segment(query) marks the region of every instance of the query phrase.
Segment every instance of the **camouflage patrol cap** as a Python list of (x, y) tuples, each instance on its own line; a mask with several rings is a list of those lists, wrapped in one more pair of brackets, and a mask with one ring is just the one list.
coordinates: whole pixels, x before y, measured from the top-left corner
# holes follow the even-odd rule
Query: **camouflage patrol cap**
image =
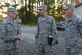
[(47, 10), (47, 6), (46, 5), (42, 5), (38, 7), (38, 10)]
[(67, 9), (75, 9), (75, 4), (73, 3), (68, 3), (70, 4), (66, 4), (64, 8), (64, 10)]
[(14, 8), (9, 8), (8, 7), (7, 12), (11, 12), (17, 14), (16, 9)]

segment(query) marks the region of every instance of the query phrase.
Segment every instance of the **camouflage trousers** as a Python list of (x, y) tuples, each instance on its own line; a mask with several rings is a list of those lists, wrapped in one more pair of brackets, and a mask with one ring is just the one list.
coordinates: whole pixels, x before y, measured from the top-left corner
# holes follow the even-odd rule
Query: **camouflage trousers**
[(53, 47), (47, 44), (43, 44), (39, 43), (41, 44), (37, 44), (36, 49), (36, 55), (54, 55), (54, 53), (52, 48)]
[(4, 51), (3, 55), (19, 55), (18, 50), (17, 46), (16, 48), (16, 43), (10, 42), (8, 43), (4, 43), (4, 47), (3, 45), (4, 49)]
[(66, 55), (82, 55), (82, 48), (66, 48)]

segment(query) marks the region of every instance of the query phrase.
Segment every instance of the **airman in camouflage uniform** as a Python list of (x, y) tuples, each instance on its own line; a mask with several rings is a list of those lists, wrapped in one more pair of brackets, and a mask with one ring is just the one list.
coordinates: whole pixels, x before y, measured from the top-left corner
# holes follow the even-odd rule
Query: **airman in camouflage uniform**
[(4, 54), (2, 55), (18, 55), (17, 48), (17, 46), (16, 45), (18, 40), (21, 40), (21, 36), (20, 38), (21, 33), (19, 27), (18, 29), (17, 23), (14, 22), (14, 20), (16, 17), (16, 9), (14, 8), (8, 8), (7, 12), (8, 14), (8, 15), (4, 21), (3, 19), (3, 22), (1, 24), (1, 29), (2, 27), (1, 34), (1, 39), (3, 40), (4, 44), (3, 48), (4, 46)]
[[(35, 36), (37, 48), (37, 55), (53, 55), (54, 52), (53, 51), (52, 46), (55, 42), (57, 39), (57, 34), (56, 36), (57, 32), (55, 22), (53, 17), (52, 16), (48, 16), (46, 10), (47, 10), (47, 6), (45, 5), (40, 5), (42, 6), (38, 7), (39, 12), (41, 17), (38, 18), (38, 28), (37, 35)], [(48, 36), (53, 36), (53, 40), (52, 45), (49, 45), (48, 42)]]
[(72, 3), (68, 4), (66, 4), (65, 8), (64, 6), (64, 10), (67, 16), (67, 19), (65, 21), (65, 32), (66, 36), (65, 38), (66, 44), (65, 42), (66, 50), (66, 55), (82, 55), (82, 34), (81, 36), (82, 30), (82, 19), (78, 16), (74, 14), (75, 5)]
[(15, 20), (14, 21), (14, 22), (17, 27), (18, 32), (21, 36), (21, 29), (20, 31), (21, 27), (21, 23), (22, 23), (21, 19), (19, 19), (18, 15)]

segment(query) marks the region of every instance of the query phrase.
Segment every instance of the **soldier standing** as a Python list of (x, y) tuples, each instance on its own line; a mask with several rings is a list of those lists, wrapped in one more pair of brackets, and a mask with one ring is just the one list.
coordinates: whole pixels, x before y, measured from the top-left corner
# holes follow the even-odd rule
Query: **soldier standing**
[(16, 23), (21, 24), (22, 21), (21, 20), (17, 14), (15, 21), (14, 19), (15, 24)]
[(18, 15), (17, 15), (15, 20), (14, 21), (15, 25), (16, 24), (18, 32), (17, 30), (18, 35), (19, 34), (21, 34), (21, 29), (20, 31), (21, 27), (21, 24), (22, 22)]
[[(57, 36), (57, 32), (55, 22), (53, 17), (48, 15), (47, 14), (47, 6), (46, 5), (42, 5), (39, 7), (38, 8), (40, 15), (40, 17), (38, 19), (38, 28), (37, 33), (35, 37), (35, 39), (37, 47), (37, 55), (53, 55), (53, 51), (52, 47), (55, 43), (56, 45)], [(49, 39), (50, 38), (52, 39)], [(52, 40), (53, 40), (53, 41), (52, 42)]]
[(20, 29), (18, 29), (17, 23), (14, 22), (14, 21), (16, 17), (16, 9), (14, 8), (8, 8), (7, 12), (7, 16), (5, 20), (3, 20), (1, 27), (2, 28), (1, 35), (1, 39), (3, 40), (4, 44), (4, 55), (18, 55), (17, 48), (16, 49), (17, 46), (16, 45), (18, 40), (21, 40), (21, 34)]
[(82, 55), (82, 34), (81, 36), (82, 32), (82, 19), (78, 16), (75, 14), (74, 15), (75, 4), (71, 3), (70, 4), (66, 4), (64, 8), (65, 14), (66, 12), (67, 17), (65, 21), (65, 31), (66, 37), (65, 38), (66, 44), (65, 42), (66, 50), (66, 54), (69, 55)]

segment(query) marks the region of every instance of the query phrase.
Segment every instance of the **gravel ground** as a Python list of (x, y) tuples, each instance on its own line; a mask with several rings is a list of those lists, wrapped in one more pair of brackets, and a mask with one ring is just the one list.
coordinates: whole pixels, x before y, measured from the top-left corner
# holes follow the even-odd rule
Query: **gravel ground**
[[(34, 38), (36, 31), (37, 28), (35, 27), (22, 26), (22, 36), (23, 40), (18, 42), (18, 46), (20, 54), (21, 55), (35, 55), (36, 51), (35, 50), (36, 47), (34, 43), (35, 38)], [(62, 31), (61, 33), (59, 30), (58, 34), (59, 32), (58, 37), (58, 39), (59, 43), (55, 46), (54, 46), (53, 50), (54, 48), (55, 55), (65, 55), (65, 45), (64, 47), (65, 42), (64, 44), (65, 40), (64, 37), (65, 37)], [(3, 43), (0, 39), (0, 55), (4, 54), (3, 53)]]

